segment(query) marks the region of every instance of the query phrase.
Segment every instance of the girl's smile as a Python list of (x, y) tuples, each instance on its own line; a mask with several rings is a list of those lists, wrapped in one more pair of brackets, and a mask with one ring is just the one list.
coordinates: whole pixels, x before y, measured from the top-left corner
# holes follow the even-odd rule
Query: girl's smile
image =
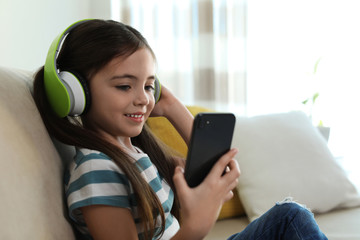
[(139, 122), (140, 123), (144, 121), (144, 114), (142, 113), (135, 113), (133, 114), (125, 114), (126, 118), (127, 117), (131, 120), (135, 122)]

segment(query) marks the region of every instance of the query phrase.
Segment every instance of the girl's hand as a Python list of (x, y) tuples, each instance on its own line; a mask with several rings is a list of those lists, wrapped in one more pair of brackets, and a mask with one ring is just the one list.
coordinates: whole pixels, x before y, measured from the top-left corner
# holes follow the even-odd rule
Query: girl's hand
[(191, 133), (193, 121), (193, 116), (185, 106), (169, 91), (166, 87), (162, 85), (161, 96), (159, 102), (155, 104), (155, 106), (151, 114), (152, 117), (159, 116), (164, 116), (169, 120), (179, 133), (187, 144), (190, 142)]
[[(222, 206), (227, 201), (233, 197), (232, 189), (236, 187), (240, 174), (240, 170), (236, 160), (232, 158), (238, 153), (238, 149), (232, 149), (219, 159), (203, 182), (195, 188), (190, 188), (185, 180), (182, 168), (178, 167), (175, 170), (173, 178), (180, 203), (182, 221), (181, 228), (173, 239), (201, 239), (205, 237), (211, 229), (216, 221)], [(223, 172), (226, 167), (229, 167), (228, 171), (222, 176)]]
[(161, 94), (159, 102), (155, 104), (155, 106), (151, 114), (152, 117), (161, 116), (162, 116), (166, 117), (167, 113), (171, 107), (172, 106), (175, 104), (179, 104), (179, 102), (169, 89), (162, 85), (161, 90)]

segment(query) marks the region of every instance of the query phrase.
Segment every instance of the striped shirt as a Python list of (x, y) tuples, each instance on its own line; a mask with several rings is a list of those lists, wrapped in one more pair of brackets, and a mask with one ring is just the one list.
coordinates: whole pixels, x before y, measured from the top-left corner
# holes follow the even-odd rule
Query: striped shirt
[[(65, 184), (65, 193), (70, 217), (79, 231), (83, 235), (89, 239), (92, 239), (81, 212), (80, 208), (86, 206), (100, 204), (130, 209), (133, 216), (137, 229), (139, 239), (143, 239), (143, 233), (142, 224), (140, 223), (136, 200), (133, 188), (127, 177), (119, 167), (106, 155), (98, 151), (86, 149), (77, 149), (76, 154), (67, 171), (66, 171), (64, 180)], [(141, 174), (157, 195), (164, 209), (166, 222), (165, 225), (165, 231), (161, 239), (170, 239), (179, 229), (179, 224), (176, 218), (170, 213), (174, 199), (174, 193), (166, 182), (159, 174), (156, 168), (146, 154), (137, 149), (139, 153), (131, 154), (141, 172)], [(161, 222), (160, 214), (158, 217), (156, 232), (160, 230)]]

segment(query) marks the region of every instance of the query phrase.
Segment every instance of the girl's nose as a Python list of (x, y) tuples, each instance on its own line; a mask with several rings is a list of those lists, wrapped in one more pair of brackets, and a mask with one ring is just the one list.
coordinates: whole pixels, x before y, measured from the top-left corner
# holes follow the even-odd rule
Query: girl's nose
[(134, 100), (134, 104), (137, 105), (145, 105), (149, 104), (149, 96), (145, 90), (143, 89), (138, 91), (137, 90), (136, 95)]

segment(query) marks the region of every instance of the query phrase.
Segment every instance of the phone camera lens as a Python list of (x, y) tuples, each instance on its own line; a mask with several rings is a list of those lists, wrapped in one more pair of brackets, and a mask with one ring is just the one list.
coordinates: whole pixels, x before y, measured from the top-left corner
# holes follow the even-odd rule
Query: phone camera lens
[(198, 125), (198, 128), (204, 128), (205, 124), (206, 123), (202, 120), (201, 120)]
[(200, 128), (202, 128), (211, 126), (211, 122), (210, 120), (202, 119), (201, 119), (198, 124), (197, 127), (198, 128), (202, 129)]

